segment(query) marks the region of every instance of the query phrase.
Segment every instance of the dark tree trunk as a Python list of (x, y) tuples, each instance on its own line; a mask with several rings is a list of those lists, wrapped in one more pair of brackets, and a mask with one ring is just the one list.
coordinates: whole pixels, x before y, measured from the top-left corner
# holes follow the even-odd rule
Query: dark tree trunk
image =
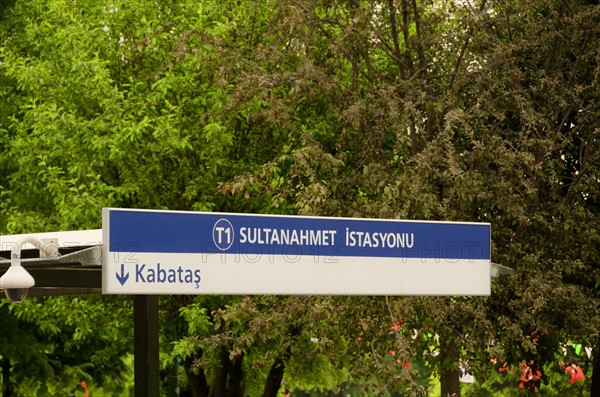
[(209, 392), (208, 397), (222, 397), (227, 396), (227, 384), (229, 368), (230, 364), (229, 353), (226, 349), (223, 348), (220, 354), (220, 366), (216, 369), (213, 380), (211, 384)]
[(179, 397), (179, 384), (178, 365), (174, 364), (168, 368), (167, 373), (168, 397)]
[(244, 397), (244, 393), (243, 382), (244, 378), (243, 365), (242, 367), (244, 355), (240, 355), (231, 362), (230, 369), (228, 387), (228, 397)]
[(440, 373), (441, 393), (441, 397), (460, 397), (460, 371), (457, 365), (459, 358), (459, 349), (452, 339), (444, 338), (440, 335), (440, 352), (441, 366)]
[[(291, 348), (289, 345), (282, 355), (275, 360), (269, 372), (262, 397), (276, 397), (281, 386), (283, 379), (285, 367), (285, 363), (291, 358)], [(296, 338), (300, 333), (301, 329), (296, 326), (291, 326), (289, 331), (292, 338)]]
[(2, 371), (2, 397), (9, 397), (13, 396), (13, 387), (10, 376), (10, 372), (11, 366), (9, 361), (7, 358), (3, 358), (0, 362)]
[(592, 359), (593, 359), (592, 363), (593, 369), (591, 380), (591, 388), (590, 397), (595, 397), (600, 396), (600, 344), (593, 348), (593, 355)]
[(192, 358), (186, 358), (183, 362), (183, 364), (187, 380), (187, 388), (189, 393), (191, 397), (208, 397), (209, 390), (206, 379), (201, 369), (197, 375), (192, 368), (194, 359)]
[(278, 357), (275, 361), (270, 370), (267, 379), (262, 397), (276, 397), (281, 386), (283, 378), (285, 365), (282, 358)]

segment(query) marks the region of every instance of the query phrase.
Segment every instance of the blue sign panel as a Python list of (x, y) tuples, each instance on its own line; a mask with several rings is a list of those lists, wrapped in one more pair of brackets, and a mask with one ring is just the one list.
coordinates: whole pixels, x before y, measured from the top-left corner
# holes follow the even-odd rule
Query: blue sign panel
[(132, 211), (110, 211), (110, 251), (133, 248), (138, 252), (197, 253), (224, 253), (237, 254), (250, 252), (277, 255), (293, 253), (300, 255), (313, 255), (318, 252), (326, 255), (364, 257), (428, 258), (451, 259), (490, 259), (490, 225), (486, 224), (362, 219), (233, 214), (176, 212)]

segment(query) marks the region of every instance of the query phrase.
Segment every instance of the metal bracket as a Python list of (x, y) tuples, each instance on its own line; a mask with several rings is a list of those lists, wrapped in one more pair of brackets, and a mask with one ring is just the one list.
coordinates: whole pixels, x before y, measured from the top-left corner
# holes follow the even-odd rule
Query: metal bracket
[(490, 273), (491, 277), (497, 277), (501, 275), (514, 275), (515, 272), (514, 269), (501, 265), (491, 262), (490, 263)]

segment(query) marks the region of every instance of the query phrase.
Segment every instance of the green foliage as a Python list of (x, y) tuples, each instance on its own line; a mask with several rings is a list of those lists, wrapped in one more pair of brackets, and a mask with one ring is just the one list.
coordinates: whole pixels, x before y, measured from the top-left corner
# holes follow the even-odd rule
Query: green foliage
[[(515, 365), (532, 359), (551, 374), (559, 344), (574, 340), (598, 348), (600, 189), (599, 110), (600, 9), (585, 2), (525, 1), (514, 2), (332, 1), (159, 1), (67, 2), (55, 0), (16, 1), (0, 13), (0, 233), (99, 228), (101, 207), (119, 207), (491, 222), (493, 260), (516, 270), (515, 276), (494, 281), (492, 298), (446, 297), (163, 297), (162, 368), (179, 367), (187, 387), (199, 396), (225, 376), (233, 383), (235, 368), (243, 370), (247, 394), (261, 395), (268, 375), (278, 361), (285, 365), (284, 385), (310, 390), (350, 384), (374, 395), (423, 395), (431, 374), (442, 377), (466, 361), (480, 382), (464, 393), (510, 393), (518, 384), (503, 381), (489, 364), (490, 357)], [(66, 374), (44, 387), (56, 394), (78, 376), (94, 377), (99, 391), (111, 370), (109, 363), (122, 363), (130, 335), (124, 321), (130, 309), (123, 301), (95, 298), (29, 300), (15, 309), (3, 303), (0, 356), (9, 358), (16, 374), (32, 356), (40, 360), (39, 375)], [(576, 391), (562, 386), (558, 375), (547, 375), (542, 384), (545, 393)], [(411, 369), (397, 365), (399, 358), (415, 364)], [(34, 382), (26, 386), (42, 395), (42, 386)], [(14, 333), (34, 323), (35, 331)], [(114, 327), (100, 328), (109, 318)], [(389, 327), (402, 322), (402, 331)], [(13, 347), (25, 348), (20, 357)]]
[(131, 325), (131, 309), (124, 299), (64, 297), (65, 298), (27, 299), (22, 305), (9, 305), (7, 300), (0, 302), (0, 313), (2, 317), (2, 331), (0, 335), (0, 346), (2, 346), (2, 358), (8, 360), (11, 366), (11, 381), (18, 386), (16, 390), (17, 395), (26, 395), (35, 390), (40, 394), (65, 394), (82, 380), (93, 380), (100, 384), (108, 382), (116, 393), (126, 388), (127, 368), (124, 362), (120, 362), (129, 349)]

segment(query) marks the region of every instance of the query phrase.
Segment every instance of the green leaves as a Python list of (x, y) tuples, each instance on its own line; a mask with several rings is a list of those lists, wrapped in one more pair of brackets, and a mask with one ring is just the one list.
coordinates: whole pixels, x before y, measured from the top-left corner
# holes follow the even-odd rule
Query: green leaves
[[(75, 384), (82, 379), (95, 378), (98, 383), (110, 378), (114, 387), (119, 386), (121, 373), (124, 369), (124, 365), (120, 360), (127, 350), (131, 327), (130, 306), (121, 298), (113, 299), (62, 297), (63, 298), (39, 299), (30, 298), (18, 306), (5, 303), (0, 304), (3, 321), (0, 343), (2, 347), (2, 357), (10, 361), (13, 368), (12, 381), (19, 384), (18, 393), (25, 394), (30, 390), (39, 388), (61, 389), (64, 384)], [(26, 374), (27, 382), (21, 382), (20, 374)]]
[[(416, 395), (426, 386), (412, 382), (418, 371), (398, 368), (386, 350), (404, 353), (420, 365), (420, 373), (446, 369), (432, 353), (441, 345), (433, 338), (410, 338), (410, 333), (446, 335), (460, 345), (459, 356), (485, 372), (491, 350), (512, 360), (552, 359), (558, 343), (568, 337), (597, 345), (598, 258), (599, 180), (598, 8), (578, 1), (568, 6), (551, 1), (460, 5), (455, 2), (315, 2), (299, 0), (284, 3), (193, 1), (147, 3), (130, 1), (68, 3), (52, 0), (14, 3), (11, 16), (0, 21), (3, 43), (0, 53), (0, 231), (14, 233), (99, 227), (101, 206), (491, 222), (493, 260), (516, 269), (515, 277), (493, 281), (493, 298), (415, 298), (394, 300), (389, 305), (381, 298), (226, 298), (176, 302), (166, 336), (164, 365), (182, 360), (188, 376), (212, 375), (226, 363), (240, 365), (258, 381), (247, 388), (258, 394), (275, 359), (287, 366), (286, 382), (304, 388), (358, 380), (376, 395), (411, 388)], [(24, 334), (33, 351), (60, 345), (87, 358), (77, 375), (101, 368), (122, 351), (107, 348), (121, 333), (98, 338), (85, 319), (98, 320), (86, 307), (105, 313), (104, 303), (43, 300), (7, 314), (12, 328), (35, 322), (42, 335)], [(402, 316), (408, 333), (390, 335), (389, 320)], [(526, 339), (535, 329), (545, 335), (537, 344)], [(106, 346), (90, 356), (85, 348), (103, 342)], [(60, 339), (63, 328), (68, 328), (68, 340)], [(53, 356), (43, 371), (52, 371)]]

